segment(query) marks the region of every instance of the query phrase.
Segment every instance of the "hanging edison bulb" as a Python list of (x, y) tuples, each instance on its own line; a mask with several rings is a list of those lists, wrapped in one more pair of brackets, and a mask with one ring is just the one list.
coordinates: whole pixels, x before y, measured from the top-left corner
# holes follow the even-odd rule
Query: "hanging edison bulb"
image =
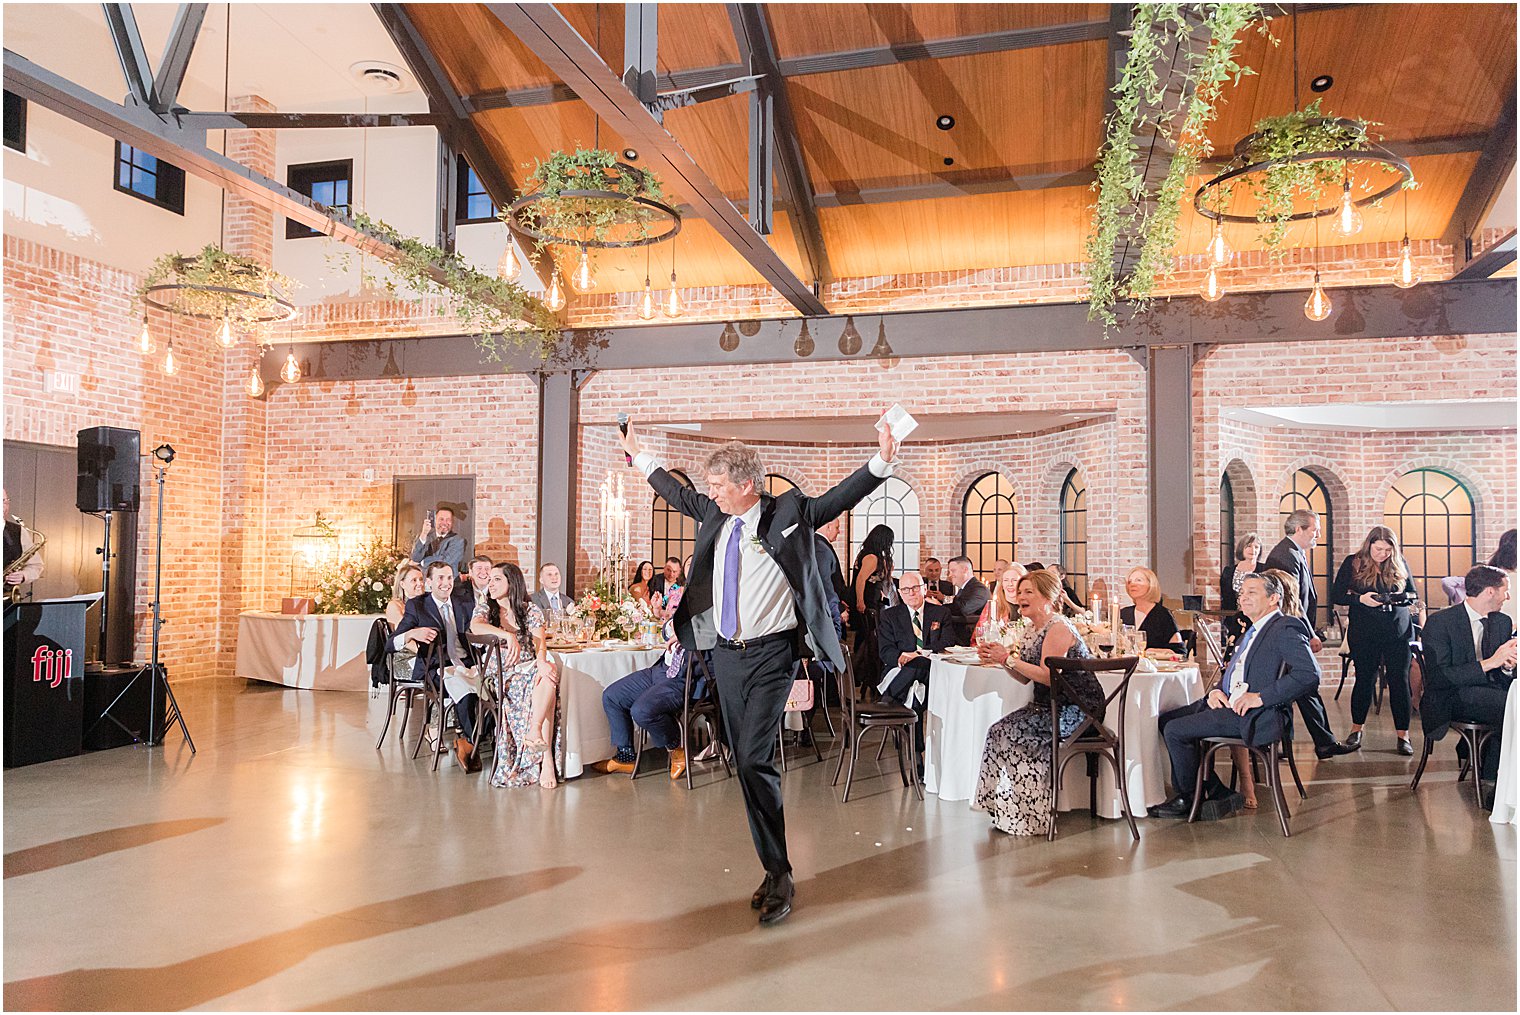
[(1305, 304), (1305, 314), (1309, 319), (1317, 322), (1325, 320), (1330, 314), (1332, 307), (1331, 301), (1321, 284), (1318, 270), (1315, 271), (1314, 286)]
[(265, 391), (265, 386), (260, 373), (260, 358), (254, 361), (249, 373), (246, 389), (250, 397), (257, 398), (262, 396)]
[(1350, 181), (1348, 177), (1343, 183), (1343, 190), (1340, 203), (1332, 223), (1332, 233), (1342, 237), (1351, 237), (1360, 232), (1363, 225), (1363, 218), (1352, 197)]
[(1218, 300), (1225, 294), (1215, 266), (1211, 264), (1200, 288), (1200, 296), (1206, 301), (1211, 303)]
[(638, 306), (638, 316), (644, 320), (651, 320), (657, 315), (656, 302), (650, 278), (646, 276), (645, 285)]
[(287, 358), (281, 369), (280, 376), (283, 381), (290, 384), (297, 383), (303, 377), (300, 365), (291, 348), (288, 352)]
[(1406, 233), (1401, 244), (1401, 251), (1395, 268), (1394, 283), (1397, 287), (1408, 289), (1412, 287), (1418, 283), (1420, 279), (1415, 269), (1409, 238)]
[(497, 269), (498, 277), (508, 280), (515, 280), (521, 272), (521, 265), (516, 254), (515, 245), (509, 232), (504, 250), (498, 262)]
[(162, 363), (162, 370), (165, 375), (172, 376), (177, 372), (177, 364), (174, 356), (172, 338), (167, 343), (166, 355)]
[(229, 319), (224, 318), (216, 333), (215, 337), (218, 344), (225, 349), (231, 349), (236, 343), (236, 338), (232, 330)]
[(1227, 264), (1231, 256), (1232, 252), (1225, 239), (1222, 220), (1215, 220), (1212, 236), (1206, 249), (1207, 254), (1214, 265), (1223, 266)]
[(551, 269), (551, 281), (545, 297), (545, 305), (551, 312), (557, 312), (565, 307), (566, 299), (559, 283), (558, 273)]
[(677, 276), (673, 270), (670, 280), (670, 287), (664, 308), (665, 316), (672, 318), (679, 318), (683, 312), (683, 306), (677, 288)]
[(141, 331), (139, 336), (138, 343), (140, 352), (145, 355), (152, 354), (155, 350), (155, 344), (150, 331), (147, 316), (144, 314)]
[(578, 293), (586, 293), (595, 288), (596, 284), (592, 271), (587, 249), (583, 247), (581, 251), (580, 259), (576, 269), (570, 278), (570, 286)]

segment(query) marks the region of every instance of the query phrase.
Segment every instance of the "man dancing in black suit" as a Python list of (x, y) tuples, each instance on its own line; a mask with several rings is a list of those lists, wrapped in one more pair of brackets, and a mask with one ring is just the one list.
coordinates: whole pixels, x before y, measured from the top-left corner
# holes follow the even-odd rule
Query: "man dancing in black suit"
[(772, 757), (798, 653), (799, 622), (816, 658), (826, 659), (842, 670), (844, 662), (817, 562), (815, 529), (853, 507), (892, 474), (897, 444), (887, 429), (879, 433), (880, 453), (834, 488), (813, 499), (794, 489), (775, 497), (764, 492), (764, 470), (755, 451), (738, 441), (722, 445), (706, 462), (707, 497), (681, 484), (644, 450), (629, 425), (622, 439), (624, 449), (664, 501), (697, 522), (696, 548), (686, 590), (674, 618), (677, 637), (687, 650), (711, 650), (724, 724), (735, 761), (755, 848), (767, 873), (750, 900), (762, 924), (775, 924), (790, 914), (795, 891), (786, 846), (780, 779)]

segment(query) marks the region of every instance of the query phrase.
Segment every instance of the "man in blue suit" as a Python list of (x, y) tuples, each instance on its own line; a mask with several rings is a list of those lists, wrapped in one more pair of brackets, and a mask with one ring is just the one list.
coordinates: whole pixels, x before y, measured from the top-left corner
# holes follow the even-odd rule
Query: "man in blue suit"
[[(1191, 812), (1200, 758), (1200, 741), (1211, 736), (1239, 737), (1254, 747), (1269, 744), (1283, 737), (1283, 714), (1277, 711), (1318, 685), (1321, 671), (1310, 649), (1311, 631), (1302, 620), (1281, 614), (1283, 586), (1272, 576), (1253, 574), (1243, 581), (1239, 594), (1239, 606), (1252, 622), (1217, 684), (1204, 699), (1161, 715), (1159, 722), (1171, 761), (1174, 797), (1149, 811), (1152, 817), (1186, 817)], [(1215, 803), (1204, 816), (1220, 817), (1231, 812), (1240, 801), (1232, 799)]]
[[(482, 766), (475, 757), (472, 741), (479, 700), (473, 648), (466, 639), (472, 619), (473, 603), (469, 598), (454, 597), (454, 570), (441, 560), (427, 564), (425, 576), (427, 592), (408, 600), (402, 621), (397, 625), (393, 641), (398, 650), (407, 639), (418, 643), (413, 678), (436, 687), (443, 679), (446, 692), (454, 701), (460, 732), (454, 743), (456, 759), (466, 772), (478, 772)], [(441, 664), (438, 654), (427, 649), (440, 635), (445, 638)], [(448, 673), (439, 673), (444, 666)]]

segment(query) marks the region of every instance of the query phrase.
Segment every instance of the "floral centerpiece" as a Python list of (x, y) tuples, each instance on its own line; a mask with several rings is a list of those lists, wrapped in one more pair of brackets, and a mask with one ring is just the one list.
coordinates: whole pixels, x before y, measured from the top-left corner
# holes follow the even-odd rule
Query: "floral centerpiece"
[(594, 638), (630, 640), (637, 636), (642, 626), (659, 620), (647, 605), (630, 596), (617, 597), (600, 578), (590, 591), (568, 607), (565, 612), (568, 617), (588, 619), (593, 623)]
[(377, 535), (348, 558), (336, 560), (321, 567), (316, 576), (315, 607), (317, 613), (332, 614), (373, 614), (383, 612), (392, 595), (396, 568), (408, 556)]
[(978, 639), (984, 643), (999, 644), (1008, 650), (1011, 657), (1017, 658), (1025, 643), (1033, 634), (1033, 624), (1028, 618), (1020, 617), (1010, 621), (993, 620), (984, 625)]

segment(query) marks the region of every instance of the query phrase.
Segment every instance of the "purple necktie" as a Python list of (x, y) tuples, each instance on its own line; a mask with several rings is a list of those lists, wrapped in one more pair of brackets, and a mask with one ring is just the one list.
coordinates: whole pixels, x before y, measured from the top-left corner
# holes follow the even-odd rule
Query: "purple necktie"
[(740, 543), (743, 524), (742, 519), (735, 517), (735, 523), (725, 550), (725, 574), (722, 592), (719, 633), (723, 638), (733, 640), (738, 628), (737, 620), (739, 592)]

